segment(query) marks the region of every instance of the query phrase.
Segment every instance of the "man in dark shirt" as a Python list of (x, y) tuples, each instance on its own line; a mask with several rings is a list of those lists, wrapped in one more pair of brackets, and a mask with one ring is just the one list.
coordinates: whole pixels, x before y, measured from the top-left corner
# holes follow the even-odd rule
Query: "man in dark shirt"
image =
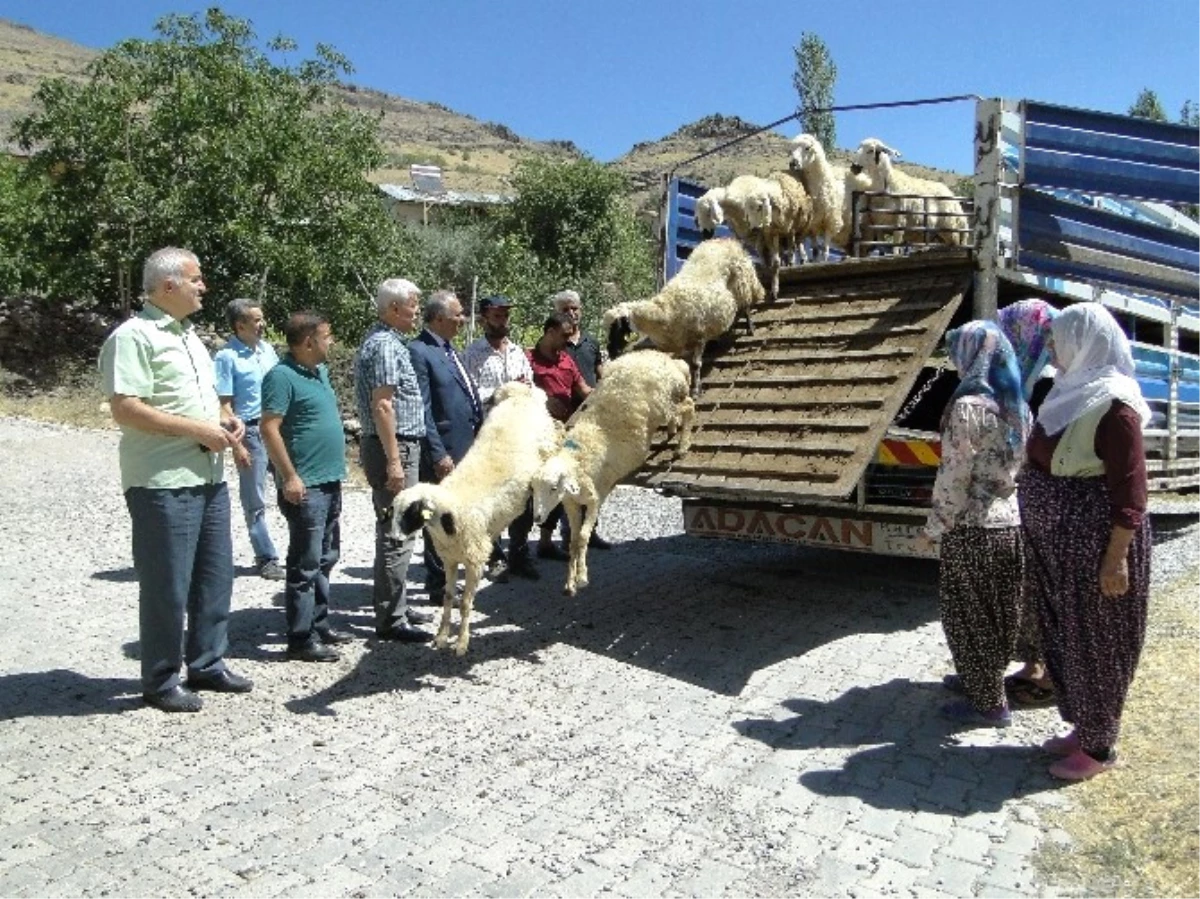
[(582, 305), (579, 293), (573, 290), (562, 290), (550, 299), (555, 312), (564, 314), (571, 318), (574, 325), (574, 332), (567, 340), (564, 351), (572, 358), (588, 386), (594, 388), (602, 373), (604, 358), (603, 350), (594, 339), (582, 330)]

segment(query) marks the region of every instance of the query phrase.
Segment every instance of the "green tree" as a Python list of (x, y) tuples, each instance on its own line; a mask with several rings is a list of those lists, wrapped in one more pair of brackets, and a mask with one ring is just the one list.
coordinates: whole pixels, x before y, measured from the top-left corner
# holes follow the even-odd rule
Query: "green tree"
[[(271, 322), (279, 325), (292, 309), (314, 305), (330, 314), (339, 330), (370, 317), (363, 290), (413, 253), (413, 243), (386, 215), (364, 173), (382, 162), (377, 120), (330, 102), (328, 90), (352, 66), (330, 46), (317, 45), (316, 57), (293, 66), (272, 61), (296, 50), (293, 42), (280, 36), (259, 50), (249, 23), (212, 8), (203, 15), (169, 15), (157, 23), (158, 40), (123, 40), (92, 62), (82, 83), (59, 79), (44, 81), (36, 93), (38, 109), (17, 123), (13, 134), (24, 148), (34, 151), (24, 176), (42, 182), (40, 226), (28, 238), (46, 264), (49, 291), (127, 307), (140, 290), (140, 263), (150, 251), (167, 243), (188, 246), (202, 258), (211, 297), (261, 296)], [(224, 302), (210, 302), (207, 315), (215, 318)]]
[(1126, 113), (1130, 116), (1164, 122), (1168, 120), (1159, 98), (1155, 92), (1147, 88), (1142, 90), (1133, 104)]
[(41, 185), (39, 181), (22, 177), (21, 164), (10, 157), (0, 157), (0, 296), (40, 292), (45, 280), (45, 272), (28, 239), (29, 232), (41, 229), (42, 224), (36, 217), (40, 209), (39, 196)]
[(1180, 115), (1180, 123), (1186, 125), (1193, 127), (1200, 127), (1200, 110), (1194, 102), (1186, 99), (1181, 108)]
[(587, 158), (561, 159), (531, 156), (518, 164), (512, 177), (515, 199), (499, 214), (478, 269), (481, 296), (499, 291), (516, 299), (525, 326), (538, 327), (549, 309), (548, 296), (569, 286), (580, 291), (585, 300), (585, 326), (591, 327), (611, 296), (644, 297), (654, 290), (654, 258), (650, 234), (636, 219), (625, 197), (626, 181), (620, 173)]
[(834, 103), (834, 87), (837, 76), (837, 68), (826, 45), (818, 35), (808, 32), (803, 32), (799, 43), (794, 49), (796, 67), (793, 76), (793, 84), (798, 96), (799, 123), (803, 132), (813, 134), (829, 152), (836, 148), (836, 123), (833, 113), (811, 111), (830, 108)]

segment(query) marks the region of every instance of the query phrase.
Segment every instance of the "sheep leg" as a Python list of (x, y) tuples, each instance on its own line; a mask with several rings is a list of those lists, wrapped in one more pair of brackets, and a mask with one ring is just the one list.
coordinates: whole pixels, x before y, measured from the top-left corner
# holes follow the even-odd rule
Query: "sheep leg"
[(571, 531), (571, 538), (569, 550), (568, 573), (563, 593), (568, 596), (575, 596), (579, 585), (578, 581), (579, 563), (586, 550), (587, 545), (586, 540), (582, 538), (581, 517), (580, 507), (570, 498), (564, 497), (563, 504)]
[(755, 332), (754, 325), (750, 313), (749, 307), (745, 307), (738, 311), (744, 321), (748, 335), (753, 336)]
[(589, 495), (585, 492), (584, 497), (585, 501), (582, 505), (583, 519), (579, 529), (578, 539), (580, 543), (579, 561), (577, 575), (577, 584), (580, 589), (587, 586), (589, 579), (587, 565), (587, 549), (590, 538), (598, 519), (599, 501), (597, 496)]
[(469, 645), (470, 635), (470, 622), (473, 606), (473, 602), (482, 572), (483, 565), (472, 563), (465, 566), (466, 574), (463, 594), (460, 604), (460, 628), (455, 652), (460, 657), (466, 654)]
[(692, 375), (692, 389), (691, 394), (693, 398), (699, 398), (701, 387), (701, 367), (703, 351), (703, 343), (692, 352), (692, 357), (689, 361), (689, 365)]
[(443, 556), (443, 562), (446, 574), (446, 582), (443, 593), (442, 616), (434, 643), (436, 649), (444, 649), (449, 643), (453, 602), (455, 597), (458, 564), (447, 561)]
[(679, 404), (677, 411), (680, 421), (679, 427), (680, 431), (676, 455), (684, 455), (690, 448), (695, 410), (695, 403), (693, 399), (688, 397)]

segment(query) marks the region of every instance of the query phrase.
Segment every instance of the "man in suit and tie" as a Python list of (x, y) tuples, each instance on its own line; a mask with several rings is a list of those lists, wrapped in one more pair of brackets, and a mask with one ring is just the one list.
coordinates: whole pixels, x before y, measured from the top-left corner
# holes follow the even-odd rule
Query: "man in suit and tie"
[[(424, 403), (425, 435), (421, 441), (420, 480), (438, 482), (448, 476), (470, 447), (482, 423), (483, 411), (477, 388), (468, 375), (452, 343), (465, 321), (462, 305), (453, 292), (442, 289), (431, 294), (424, 307), (424, 330), (407, 344)], [(426, 587), (431, 601), (440, 603), (446, 580), (444, 568), (433, 547), (432, 541), (426, 537), (425, 544)]]

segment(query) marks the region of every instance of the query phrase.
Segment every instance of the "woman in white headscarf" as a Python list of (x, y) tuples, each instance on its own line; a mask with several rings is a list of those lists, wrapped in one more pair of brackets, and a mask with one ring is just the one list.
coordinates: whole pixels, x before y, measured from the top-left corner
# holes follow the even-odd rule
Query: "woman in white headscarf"
[(1051, 362), (1060, 373), (1041, 407), (1027, 447), (1028, 463), (1019, 487), (1020, 511), (1028, 549), (1029, 589), (1038, 609), (1047, 667), (1053, 680), (1063, 720), (1075, 726), (1069, 734), (1048, 740), (1042, 748), (1062, 758), (1050, 766), (1050, 774), (1069, 781), (1086, 779), (1114, 767), (1121, 714), (1144, 640), (1150, 571), (1151, 542), (1146, 508), (1147, 482), (1142, 432), (1150, 412), (1133, 377), (1133, 360), (1128, 340), (1108, 310), (1096, 303), (1082, 303), (1064, 309), (1052, 323)]

